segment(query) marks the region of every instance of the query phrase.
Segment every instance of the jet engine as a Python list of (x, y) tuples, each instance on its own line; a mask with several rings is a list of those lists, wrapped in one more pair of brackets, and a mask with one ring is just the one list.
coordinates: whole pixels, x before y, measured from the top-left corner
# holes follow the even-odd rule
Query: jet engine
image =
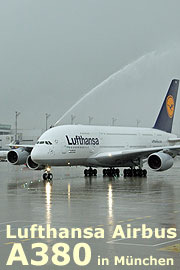
[(163, 171), (167, 170), (173, 166), (174, 161), (172, 157), (168, 154), (162, 152), (158, 152), (158, 153), (151, 154), (148, 158), (148, 160), (147, 161), (150, 168), (156, 171)]
[(26, 163), (26, 160), (29, 154), (24, 148), (19, 148), (11, 150), (10, 150), (7, 155), (7, 158), (8, 162), (9, 162), (14, 165), (21, 165)]
[(31, 155), (28, 155), (26, 162), (27, 165), (29, 169), (36, 170), (42, 170), (46, 167), (44, 165), (40, 165), (36, 163), (31, 159)]

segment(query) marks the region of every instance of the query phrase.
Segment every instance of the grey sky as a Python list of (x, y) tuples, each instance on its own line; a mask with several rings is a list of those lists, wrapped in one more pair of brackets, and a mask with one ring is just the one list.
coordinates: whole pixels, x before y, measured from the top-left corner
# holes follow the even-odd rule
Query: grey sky
[[(112, 74), (130, 63), (135, 62), (127, 68), (125, 73), (120, 72), (85, 100), (64, 118), (63, 123), (70, 123), (70, 114), (76, 114), (76, 123), (88, 123), (88, 116), (93, 115), (93, 124), (111, 124), (112, 117), (118, 118), (117, 125), (136, 125), (136, 120), (141, 119), (141, 126), (151, 126), (154, 122), (172, 78), (180, 78), (180, 25), (179, 20), (180, 2), (173, 0), (125, 0), (74, 0), (70, 1), (64, 0), (12, 0), (0, 0), (0, 80), (1, 102), (0, 111), (1, 115), (0, 122), (14, 125), (15, 111), (22, 111), (19, 120), (19, 126), (26, 128), (45, 128), (45, 112), (50, 113), (49, 123), (54, 123), (80, 98)], [(176, 131), (180, 130), (180, 119), (176, 116), (175, 123)], [(180, 115), (180, 96), (176, 115)]]

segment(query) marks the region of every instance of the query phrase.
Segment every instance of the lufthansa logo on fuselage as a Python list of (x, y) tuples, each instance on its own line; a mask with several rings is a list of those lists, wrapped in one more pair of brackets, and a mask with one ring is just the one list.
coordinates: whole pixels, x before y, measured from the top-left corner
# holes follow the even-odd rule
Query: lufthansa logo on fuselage
[(169, 95), (166, 100), (166, 106), (167, 112), (169, 117), (172, 118), (174, 114), (174, 100), (173, 96)]
[(99, 145), (99, 140), (98, 138), (94, 138), (88, 137), (90, 138), (85, 138), (82, 136), (78, 136), (78, 135), (73, 138), (69, 138), (66, 134), (66, 140), (67, 138), (68, 145)]

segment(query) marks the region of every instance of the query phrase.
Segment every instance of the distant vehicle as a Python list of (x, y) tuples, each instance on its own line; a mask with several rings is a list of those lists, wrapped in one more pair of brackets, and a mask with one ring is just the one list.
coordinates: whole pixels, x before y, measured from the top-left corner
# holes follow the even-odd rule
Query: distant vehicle
[(10, 151), (7, 156), (8, 161), (15, 165), (20, 165), (26, 163), (29, 168), (37, 170), (44, 169), (43, 180), (50, 180), (54, 177), (51, 172), (51, 166), (84, 166), (90, 168), (84, 170), (85, 176), (97, 176), (97, 167), (103, 167), (103, 176), (119, 176), (119, 167), (128, 167), (128, 169), (124, 169), (124, 176), (146, 176), (147, 172), (143, 167), (144, 162), (148, 163), (149, 167), (155, 171), (163, 171), (167, 170), (173, 166), (174, 159), (180, 152), (180, 144), (176, 145), (180, 140), (176, 135), (171, 134), (177, 95), (179, 84), (179, 80), (172, 80), (160, 112), (153, 128), (116, 127), (83, 125), (66, 125), (53, 127), (42, 134), (35, 146), (29, 145), (18, 145), (18, 149)]

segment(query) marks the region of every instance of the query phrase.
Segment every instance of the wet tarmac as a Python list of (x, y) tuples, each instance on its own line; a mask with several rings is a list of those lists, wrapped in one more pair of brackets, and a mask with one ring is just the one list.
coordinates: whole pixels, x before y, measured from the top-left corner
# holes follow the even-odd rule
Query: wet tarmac
[[(91, 270), (100, 269), (147, 269), (158, 270), (156, 269), (172, 270), (179, 269), (180, 259), (180, 160), (176, 160), (173, 168), (165, 172), (156, 173), (149, 170), (147, 178), (125, 178), (121, 176), (117, 178), (102, 177), (100, 169), (97, 177), (87, 178), (83, 177), (83, 168), (53, 168), (54, 179), (52, 183), (44, 183), (41, 179), (42, 172), (31, 171), (25, 167), (13, 166), (7, 163), (0, 163), (0, 240), (0, 269), (11, 269), (15, 270), (26, 269), (66, 269), (70, 270), (81, 269)], [(6, 225), (11, 225), (12, 235), (17, 235), (17, 228), (30, 228), (34, 224), (45, 226), (48, 224), (55, 229), (64, 228), (70, 229), (75, 228), (85, 229), (83, 228), (102, 228), (105, 234), (103, 239), (97, 239), (94, 237), (89, 239), (81, 238), (82, 239), (74, 238), (62, 239), (58, 238), (42, 239), (29, 237), (24, 239), (9, 239), (6, 237), (7, 229)], [(154, 237), (144, 240), (140, 231), (136, 239), (119, 237), (111, 239), (117, 225), (120, 225), (125, 234), (127, 231), (127, 227), (136, 228), (141, 228), (143, 223), (154, 231), (157, 228), (177, 228), (177, 237), (173, 239), (166, 238), (158, 239)], [(121, 266), (119, 263), (116, 267), (114, 260), (115, 256), (128, 258), (148, 258), (152, 256), (157, 259), (162, 258), (172, 258), (174, 262), (174, 266), (153, 266), (125, 265)], [(65, 266), (58, 266), (52, 261), (53, 253), (53, 246), (58, 243), (66, 243), (70, 248), (69, 254), (70, 258), (70, 262)], [(24, 266), (19, 262), (14, 262), (12, 266), (6, 266), (10, 254), (14, 243), (21, 243), (24, 253), (28, 262), (29, 266)], [(39, 261), (43, 258), (39, 257), (35, 257), (35, 252), (32, 248), (32, 243), (43, 243), (47, 245), (48, 249), (47, 253), (48, 259), (47, 263), (43, 266), (35, 266), (31, 265), (31, 259)], [(79, 261), (76, 260), (78, 251), (75, 256), (75, 263), (73, 257), (74, 248), (77, 252), (77, 244), (82, 243), (87, 243), (91, 250), (91, 255), (90, 262), (85, 266), (79, 266), (77, 262), (83, 262), (90, 255), (81, 246), (80, 250)], [(56, 261), (63, 261), (62, 257), (58, 257)], [(109, 264), (102, 266), (103, 262)], [(101, 259), (106, 257), (106, 261)]]

